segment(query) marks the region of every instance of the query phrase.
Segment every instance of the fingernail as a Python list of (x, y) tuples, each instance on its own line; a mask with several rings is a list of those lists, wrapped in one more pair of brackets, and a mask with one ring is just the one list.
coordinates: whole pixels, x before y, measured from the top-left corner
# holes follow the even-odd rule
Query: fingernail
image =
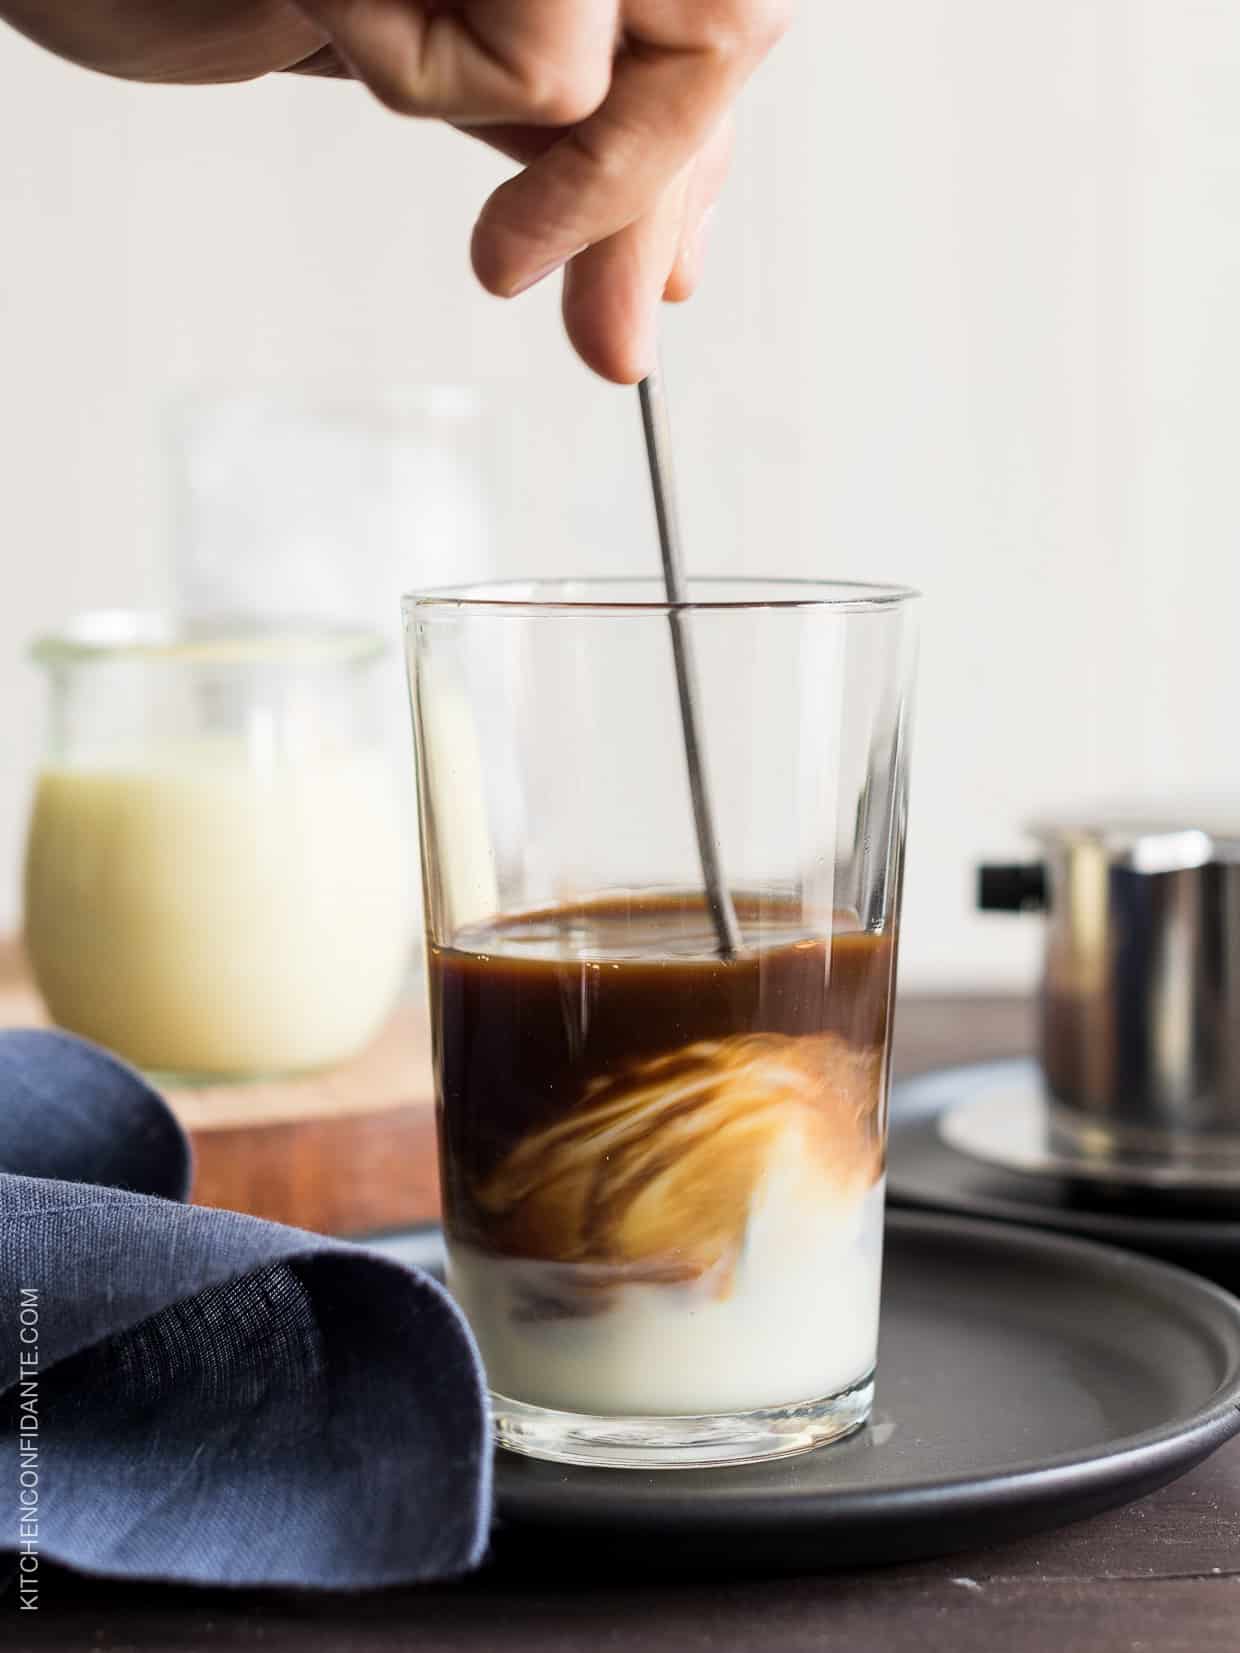
[(655, 371), (658, 361), (658, 333), (657, 320), (652, 316), (643, 328), (638, 342), (634, 350), (635, 374), (635, 383), (645, 378)]
[(585, 245), (550, 263), (511, 289), (509, 296), (515, 298), (527, 292), (562, 269), (581, 252), (586, 251)]

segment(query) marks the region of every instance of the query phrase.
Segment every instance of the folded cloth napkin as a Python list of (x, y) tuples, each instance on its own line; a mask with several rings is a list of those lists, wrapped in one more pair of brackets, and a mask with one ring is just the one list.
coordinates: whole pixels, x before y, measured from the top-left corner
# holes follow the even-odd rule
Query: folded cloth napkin
[(142, 1079), (107, 1054), (66, 1034), (0, 1032), (0, 1413), (6, 1439), (0, 1549), (38, 1554), (92, 1573), (240, 1586), (269, 1585), (358, 1589), (459, 1575), (482, 1559), (490, 1516), (490, 1446), (485, 1381), (469, 1330), (445, 1290), (430, 1277), (354, 1245), (233, 1213), (184, 1205), (190, 1170), (189, 1145), (167, 1105)]

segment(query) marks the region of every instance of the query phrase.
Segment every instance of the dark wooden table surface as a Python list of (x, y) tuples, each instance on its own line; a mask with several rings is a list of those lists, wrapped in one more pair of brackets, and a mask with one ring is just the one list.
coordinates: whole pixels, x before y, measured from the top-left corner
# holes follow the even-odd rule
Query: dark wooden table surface
[[(936, 1653), (1137, 1653), (1240, 1653), (1240, 1446), (1238, 1439), (1188, 1476), (1137, 1504), (1039, 1538), (923, 1564), (816, 1576), (651, 1583), (619, 1577), (604, 1587), (548, 1573), (524, 1580), (485, 1572), (464, 1584), (353, 1599), (269, 1596), (99, 1583), (44, 1570), (40, 1612), (3, 1623), (0, 1645), (67, 1653), (251, 1649), (258, 1653), (404, 1653), (770, 1653)], [(902, 1007), (897, 1066), (905, 1073), (943, 1062), (1003, 1054), (1027, 1047), (1027, 1011), (1011, 1001), (915, 1000)]]

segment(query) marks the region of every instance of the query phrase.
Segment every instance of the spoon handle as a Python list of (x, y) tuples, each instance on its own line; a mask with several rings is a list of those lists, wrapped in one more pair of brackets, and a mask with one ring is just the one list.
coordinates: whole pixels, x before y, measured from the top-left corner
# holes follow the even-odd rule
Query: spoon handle
[(699, 698), (688, 616), (683, 606), (688, 600), (672, 474), (669, 420), (659, 376), (654, 372), (638, 384), (639, 396), (662, 560), (670, 626), (685, 753), (695, 827), (707, 904), (716, 934), (717, 950), (723, 958), (732, 958), (740, 948), (740, 934), (732, 899), (723, 875), (704, 760), (698, 712)]

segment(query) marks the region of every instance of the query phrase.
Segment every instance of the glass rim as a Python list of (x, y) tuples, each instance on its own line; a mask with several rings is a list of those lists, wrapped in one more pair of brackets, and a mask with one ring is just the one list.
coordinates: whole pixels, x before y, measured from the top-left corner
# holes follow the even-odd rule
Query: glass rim
[(701, 587), (730, 588), (736, 595), (695, 597), (676, 603), (659, 594), (646, 598), (597, 595), (604, 590), (647, 587), (661, 593), (662, 581), (655, 575), (538, 577), (457, 584), (412, 591), (402, 596), (402, 611), (406, 618), (423, 611), (444, 609), (517, 614), (666, 614), (674, 612), (819, 611), (854, 613), (894, 610), (921, 598), (921, 592), (911, 586), (890, 583), (809, 578), (718, 575), (691, 575), (686, 582), (690, 593)]
[(31, 642), (27, 655), (36, 664), (52, 668), (123, 660), (231, 666), (330, 666), (365, 663), (380, 658), (389, 648), (388, 640), (376, 630), (302, 616), (256, 615), (228, 612), (198, 616), (179, 614), (171, 610), (105, 609), (81, 613), (57, 630), (40, 635)]

